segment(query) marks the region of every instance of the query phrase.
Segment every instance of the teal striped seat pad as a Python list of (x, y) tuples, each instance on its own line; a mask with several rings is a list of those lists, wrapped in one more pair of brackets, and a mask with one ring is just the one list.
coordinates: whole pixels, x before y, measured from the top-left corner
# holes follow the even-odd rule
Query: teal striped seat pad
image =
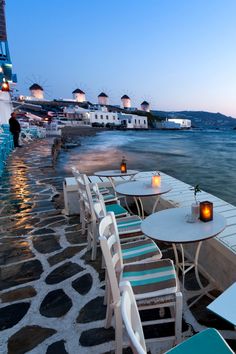
[(220, 334), (215, 328), (209, 328), (189, 338), (185, 341), (181, 343), (167, 352), (165, 354), (200, 354), (198, 353), (205, 354), (215, 353), (218, 354), (232, 354), (234, 353)]
[(133, 289), (136, 300), (159, 296), (161, 296), (175, 293), (177, 290), (177, 282), (175, 269), (172, 261), (168, 259), (164, 259), (147, 263), (138, 263), (126, 265), (124, 267), (123, 273), (121, 282), (123, 280), (131, 281), (130, 282)]
[(107, 188), (103, 187), (99, 187), (99, 192), (102, 194), (108, 194), (109, 192), (109, 190)]
[[(113, 202), (117, 200), (117, 198), (112, 194), (106, 194), (102, 195), (102, 196), (105, 202)], [(93, 201), (96, 201), (97, 200), (97, 196), (94, 194), (92, 194)]]
[(115, 201), (118, 199), (112, 194), (105, 194), (104, 193), (103, 198), (105, 202), (108, 201)]
[(142, 221), (140, 217), (133, 215), (135, 216), (129, 216), (122, 218), (121, 217), (118, 221), (117, 219), (117, 226), (119, 234), (120, 235), (131, 233), (134, 233), (141, 232), (141, 223)]
[(121, 245), (123, 262), (126, 263), (136, 262), (145, 260), (150, 259), (159, 259), (163, 256), (160, 250), (154, 241), (150, 239), (144, 239), (146, 240), (141, 240), (133, 242), (126, 243)]
[(106, 211), (109, 212), (114, 212), (115, 216), (124, 216), (128, 214), (127, 210), (120, 205), (118, 204), (108, 204), (110, 205), (106, 205)]

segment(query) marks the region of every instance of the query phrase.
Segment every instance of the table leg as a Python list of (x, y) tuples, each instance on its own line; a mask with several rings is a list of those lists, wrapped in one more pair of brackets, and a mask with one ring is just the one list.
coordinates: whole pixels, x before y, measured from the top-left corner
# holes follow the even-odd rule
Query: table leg
[(200, 241), (197, 246), (195, 256), (194, 262), (195, 272), (195, 276), (198, 284), (200, 288), (199, 290), (190, 292), (190, 296), (192, 297), (195, 295), (197, 296), (195, 300), (194, 300), (189, 304), (189, 308), (191, 307), (197, 302), (205, 295), (207, 295), (209, 298), (214, 299), (214, 295), (213, 297), (210, 293), (209, 295), (209, 291), (213, 290), (214, 288), (213, 284), (210, 283), (206, 286), (203, 285), (200, 278), (199, 271), (198, 262), (200, 251), (202, 245), (202, 241)]
[(152, 213), (155, 213), (156, 209), (160, 199), (160, 196), (157, 196), (157, 198), (153, 206)]
[(143, 219), (144, 219), (143, 210), (143, 208), (142, 203), (140, 198), (136, 197), (133, 198), (137, 209), (138, 215)]
[(115, 183), (112, 177), (108, 177), (109, 180), (113, 189), (115, 197), (117, 197), (117, 194), (115, 190)]

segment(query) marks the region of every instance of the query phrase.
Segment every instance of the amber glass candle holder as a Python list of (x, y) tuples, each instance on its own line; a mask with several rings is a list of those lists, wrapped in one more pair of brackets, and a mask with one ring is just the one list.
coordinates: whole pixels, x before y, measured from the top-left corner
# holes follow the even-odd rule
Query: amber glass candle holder
[(121, 173), (127, 173), (127, 166), (125, 158), (123, 158), (120, 165), (120, 169)]
[(199, 219), (204, 222), (207, 222), (213, 220), (213, 203), (212, 203), (208, 201), (202, 201), (204, 202), (200, 202), (200, 215)]
[(154, 187), (160, 187), (161, 181), (161, 176), (159, 175), (156, 175), (152, 176), (152, 187), (156, 188)]

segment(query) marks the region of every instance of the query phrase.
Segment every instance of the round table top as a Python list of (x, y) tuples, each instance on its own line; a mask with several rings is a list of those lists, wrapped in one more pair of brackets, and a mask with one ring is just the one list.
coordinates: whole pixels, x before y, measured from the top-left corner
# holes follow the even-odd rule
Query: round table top
[(119, 170), (106, 170), (104, 171), (99, 171), (94, 173), (94, 175), (102, 177), (112, 177), (127, 176), (131, 176), (136, 174), (140, 172), (136, 170), (127, 170), (127, 172), (125, 173), (123, 173)]
[(151, 178), (147, 179), (144, 179), (136, 181), (130, 181), (116, 186), (115, 189), (119, 194), (122, 194), (128, 196), (132, 196), (141, 197), (159, 195), (169, 192), (171, 190), (171, 186), (167, 184), (161, 183), (159, 187), (152, 187), (152, 182)]
[(149, 216), (141, 223), (141, 228), (143, 233), (148, 236), (154, 239), (170, 243), (180, 243), (197, 242), (211, 238), (217, 235), (225, 229), (226, 225), (226, 220), (224, 216), (215, 212), (214, 211), (213, 220), (208, 222), (203, 222), (199, 220), (193, 223), (187, 222), (187, 218), (188, 214), (191, 214), (191, 207), (173, 208), (160, 211)]

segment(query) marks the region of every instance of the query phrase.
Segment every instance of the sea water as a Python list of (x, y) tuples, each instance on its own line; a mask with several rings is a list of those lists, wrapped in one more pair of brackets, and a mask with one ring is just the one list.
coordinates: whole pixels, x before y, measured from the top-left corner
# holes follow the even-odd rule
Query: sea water
[(68, 175), (71, 173), (71, 166), (76, 166), (80, 171), (88, 174), (92, 174), (96, 171), (110, 169), (118, 169), (123, 155), (127, 160), (127, 165), (129, 169), (136, 169), (141, 171), (160, 170), (187, 183), (194, 185), (199, 184), (202, 189), (223, 199), (232, 204), (236, 205), (236, 131), (207, 130), (203, 131), (197, 130), (191, 130), (189, 131), (108, 131), (102, 132), (92, 137), (82, 139), (82, 146), (61, 155), (59, 163), (64, 170)]

